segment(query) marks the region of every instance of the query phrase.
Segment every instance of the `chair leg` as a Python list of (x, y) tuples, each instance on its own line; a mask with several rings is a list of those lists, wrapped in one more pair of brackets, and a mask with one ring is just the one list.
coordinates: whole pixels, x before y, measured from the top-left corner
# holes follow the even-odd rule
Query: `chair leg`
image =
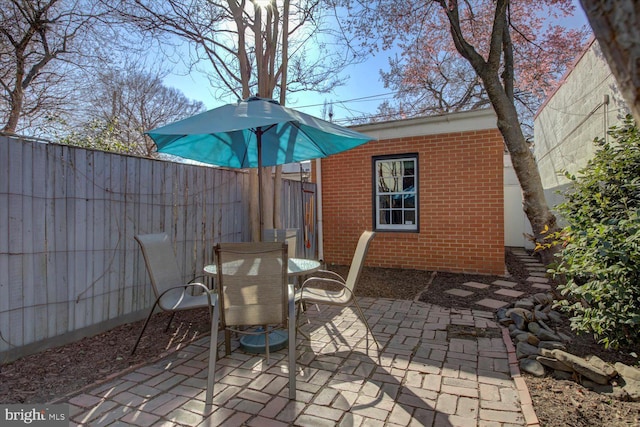
[(228, 356), (230, 355), (231, 351), (231, 331), (225, 329), (225, 355)]
[[(360, 307), (355, 297), (353, 299), (354, 305), (358, 311), (359, 315), (366, 327), (367, 331), (371, 334), (378, 349), (379, 350), (380, 350), (380, 346), (372, 330), (369, 325), (367, 320), (362, 309)], [(367, 339), (367, 351), (368, 349), (368, 337)]]
[(295, 308), (296, 312), (295, 319), (295, 326), (296, 332), (299, 332), (302, 336), (308, 340), (310, 340), (310, 336), (305, 332), (301, 330), (300, 329), (300, 316), (305, 310), (304, 311), (303, 301), (301, 300), (300, 299), (299, 304), (297, 310)]
[(135, 352), (143, 334), (146, 329), (146, 328), (155, 309), (158, 303), (157, 299), (150, 311), (135, 344), (131, 352), (132, 356)]
[(168, 332), (173, 319), (176, 313), (177, 312), (173, 311), (168, 322), (164, 332)]
[(288, 347), (289, 381), (289, 399), (296, 400), (296, 338), (297, 322), (292, 321), (295, 317), (295, 303), (293, 300), (293, 295), (290, 290), (290, 301), (288, 309), (288, 332), (289, 338)]
[(263, 325), (264, 332), (265, 336), (265, 345), (266, 359), (267, 367), (269, 364), (270, 349), (269, 336), (269, 330), (268, 325)]
[(210, 349), (209, 354), (208, 374), (207, 379), (207, 385), (205, 407), (206, 412), (211, 408), (215, 382), (215, 371), (217, 355), (217, 342), (218, 332), (219, 310), (217, 303), (215, 304), (212, 310), (211, 317)]

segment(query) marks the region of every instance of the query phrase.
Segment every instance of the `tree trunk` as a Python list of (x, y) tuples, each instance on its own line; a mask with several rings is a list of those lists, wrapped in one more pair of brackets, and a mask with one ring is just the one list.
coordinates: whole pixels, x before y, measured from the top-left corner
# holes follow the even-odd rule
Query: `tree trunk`
[[(509, 0), (496, 0), (495, 5), (495, 13), (491, 35), (490, 51), (486, 60), (465, 38), (461, 26), (457, 7), (449, 7), (448, 2), (440, 0), (438, 2), (448, 17), (450, 24), (450, 30), (456, 49), (471, 65), (482, 80), (490, 101), (497, 116), (497, 125), (503, 137), (512, 160), (513, 167), (522, 189), (524, 202), (524, 211), (531, 225), (535, 242), (541, 242), (544, 230), (557, 231), (557, 226), (555, 217), (547, 205), (537, 165), (524, 137), (513, 99), (513, 61), (511, 40), (509, 34), (508, 10)], [(558, 248), (552, 247), (539, 252), (543, 263), (548, 264), (553, 260), (553, 254)], [(503, 69), (502, 80), (500, 74), (501, 67)]]
[[(553, 231), (557, 229), (556, 218), (547, 205), (539, 172), (535, 159), (523, 135), (514, 104), (510, 101), (499, 82), (491, 81), (491, 76), (479, 76), (483, 79), (490, 100), (498, 118), (497, 125), (503, 137), (511, 158), (514, 169), (522, 190), (524, 203), (523, 209), (531, 225), (533, 231), (535, 242), (542, 242), (543, 236), (542, 231), (547, 228)], [(540, 251), (541, 260), (545, 265), (551, 262), (556, 249), (552, 248)]]
[(637, 123), (640, 123), (640, 27), (638, 23), (640, 19), (640, 2), (636, 0), (619, 0), (613, 1), (591, 0), (580, 0), (582, 6), (585, 11), (591, 27), (598, 41), (611, 70), (632, 113)]

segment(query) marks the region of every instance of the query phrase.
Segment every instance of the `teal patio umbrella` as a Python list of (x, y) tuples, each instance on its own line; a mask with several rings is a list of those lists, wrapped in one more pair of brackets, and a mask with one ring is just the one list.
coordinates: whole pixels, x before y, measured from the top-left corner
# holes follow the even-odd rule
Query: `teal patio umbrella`
[[(252, 97), (245, 100), (223, 106), (146, 132), (152, 139), (160, 152), (214, 165), (235, 168), (256, 168), (292, 163), (324, 157), (345, 151), (374, 139), (366, 135), (283, 106), (271, 99)], [(261, 173), (258, 173), (259, 181), (259, 205), (260, 227), (262, 234), (262, 186)]]

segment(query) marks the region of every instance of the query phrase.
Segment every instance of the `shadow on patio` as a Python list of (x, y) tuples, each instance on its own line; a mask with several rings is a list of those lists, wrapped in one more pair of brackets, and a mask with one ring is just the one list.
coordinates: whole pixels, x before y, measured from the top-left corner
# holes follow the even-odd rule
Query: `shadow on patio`
[[(147, 365), (69, 398), (71, 418), (76, 424), (156, 426), (165, 425), (284, 426), (288, 425), (341, 426), (399, 425), (452, 426), (487, 425), (526, 425), (523, 407), (516, 383), (512, 378), (507, 350), (500, 331), (489, 312), (447, 309), (418, 302), (384, 299), (362, 298), (360, 302), (383, 349), (379, 355), (372, 339), (367, 352), (364, 326), (351, 309), (321, 306), (319, 312), (311, 306), (305, 315), (309, 322), (301, 327), (312, 336), (310, 342), (299, 336), (297, 344), (297, 400), (288, 400), (286, 349), (273, 353), (268, 367), (263, 356), (247, 354), (237, 349), (230, 356), (220, 358), (217, 366), (214, 402), (210, 412), (203, 414), (208, 354), (208, 336), (155, 363)], [(464, 332), (484, 330), (483, 336)], [(219, 346), (219, 356), (225, 352)]]

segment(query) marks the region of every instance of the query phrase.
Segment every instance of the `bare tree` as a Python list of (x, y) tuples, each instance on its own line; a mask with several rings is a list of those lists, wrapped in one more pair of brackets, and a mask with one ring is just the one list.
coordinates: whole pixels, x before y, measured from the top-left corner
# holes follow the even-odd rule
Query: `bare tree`
[(69, 94), (59, 90), (66, 77), (82, 58), (95, 55), (99, 52), (94, 38), (102, 14), (96, 7), (92, 0), (31, 0), (27, 1), (7, 0), (0, 0), (0, 117), (4, 124), (1, 130), (13, 133), (33, 126), (34, 122), (46, 115), (54, 115), (65, 108), (65, 100)]
[(636, 122), (640, 123), (640, 3), (636, 0), (621, 0), (613, 1), (591, 0), (580, 0), (587, 17), (607, 61), (621, 89), (622, 94), (630, 108)]
[(123, 70), (115, 68), (106, 70), (98, 74), (90, 92), (85, 95), (87, 100), (85, 117), (112, 125), (128, 152), (149, 157), (153, 155), (154, 145), (150, 138), (144, 135), (144, 132), (170, 122), (182, 119), (203, 111), (205, 106), (202, 102), (190, 100), (179, 90), (164, 85), (163, 80), (165, 73), (159, 72), (154, 73), (143, 71), (134, 63)]
[[(283, 106), (289, 94), (306, 90), (326, 93), (343, 82), (337, 77), (339, 71), (357, 57), (347, 54), (351, 46), (346, 42), (339, 50), (337, 44), (332, 44), (335, 28), (325, 24), (325, 10), (320, 0), (286, 0), (279, 2), (272, 0), (197, 0), (186, 3), (178, 0), (155, 1), (149, 0), (121, 0), (113, 9), (123, 20), (136, 26), (139, 30), (155, 34), (159, 39), (170, 40), (176, 36), (189, 42), (192, 55), (182, 59), (189, 67), (202, 68), (206, 62), (209, 72), (209, 79), (218, 96), (245, 99), (252, 95), (279, 99)], [(263, 220), (265, 228), (279, 227), (279, 191), (263, 187)], [(258, 240), (260, 227), (258, 219), (258, 172), (252, 169), (250, 206), (253, 238)]]

